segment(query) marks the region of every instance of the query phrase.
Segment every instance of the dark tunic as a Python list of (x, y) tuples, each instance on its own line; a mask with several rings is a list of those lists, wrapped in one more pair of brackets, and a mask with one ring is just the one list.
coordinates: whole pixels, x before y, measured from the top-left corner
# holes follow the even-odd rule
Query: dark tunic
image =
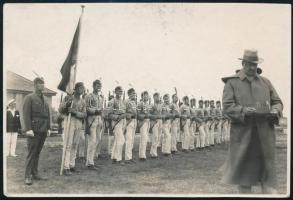
[(8, 110), (7, 109), (6, 121), (7, 119), (6, 130), (8, 132), (19, 132), (21, 128), (20, 117), (19, 111), (15, 110), (15, 114), (13, 115), (12, 111)]

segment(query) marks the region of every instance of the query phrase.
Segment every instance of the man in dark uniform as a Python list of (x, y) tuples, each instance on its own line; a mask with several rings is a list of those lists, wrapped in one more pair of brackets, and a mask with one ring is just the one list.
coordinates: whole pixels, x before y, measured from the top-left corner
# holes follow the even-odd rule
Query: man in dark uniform
[(25, 184), (30, 185), (33, 183), (32, 179), (37, 180), (46, 180), (47, 178), (39, 176), (38, 171), (38, 166), (39, 156), (42, 149), (50, 127), (50, 115), (49, 106), (45, 99), (43, 95), (44, 85), (44, 79), (37, 77), (34, 81), (35, 92), (26, 96), (24, 100), (23, 109), (24, 131), (26, 132), (27, 138), (28, 153), (26, 161), (25, 176)]

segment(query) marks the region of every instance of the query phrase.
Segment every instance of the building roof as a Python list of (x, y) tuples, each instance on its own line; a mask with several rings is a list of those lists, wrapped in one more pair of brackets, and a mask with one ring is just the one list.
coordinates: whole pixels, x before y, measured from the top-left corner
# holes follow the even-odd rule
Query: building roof
[[(21, 93), (29, 93), (34, 91), (34, 82), (26, 78), (11, 71), (7, 71), (7, 88), (5, 88), (9, 91), (13, 91)], [(57, 93), (54, 91), (47, 88), (44, 88), (44, 89), (43, 93), (49, 96), (55, 96)]]

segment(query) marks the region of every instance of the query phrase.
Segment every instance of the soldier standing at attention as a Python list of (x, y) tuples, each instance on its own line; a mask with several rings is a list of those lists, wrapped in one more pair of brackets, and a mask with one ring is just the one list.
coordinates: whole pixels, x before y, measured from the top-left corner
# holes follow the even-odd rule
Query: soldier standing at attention
[(195, 106), (195, 98), (191, 98), (190, 101), (190, 112), (191, 116), (190, 121), (190, 126), (189, 130), (190, 134), (190, 140), (189, 149), (192, 151), (194, 151), (195, 147), (195, 131), (196, 131), (194, 127), (196, 126), (195, 117), (196, 117)]
[(209, 147), (210, 146), (211, 136), (210, 128), (211, 120), (210, 116), (209, 101), (207, 100), (204, 101), (204, 107), (205, 105), (204, 109), (205, 125), (205, 129), (206, 137), (205, 139), (206, 147)]
[(151, 116), (150, 115), (151, 121), (151, 125), (150, 130), (152, 130), (152, 143), (150, 152), (151, 158), (156, 158), (158, 157), (157, 153), (157, 149), (159, 141), (159, 131), (161, 127), (160, 127), (162, 124), (162, 106), (160, 103), (160, 94), (158, 93), (154, 93), (153, 95), (154, 103), (151, 108), (150, 112)]
[(190, 143), (190, 135), (189, 131), (190, 123), (190, 115), (189, 98), (186, 96), (184, 96), (183, 99), (183, 106), (182, 104), (180, 108), (181, 122), (181, 130), (183, 131), (182, 146), (182, 151), (186, 153), (188, 153), (188, 151)]
[(46, 177), (41, 177), (38, 173), (38, 165), (40, 153), (42, 149), (48, 133), (48, 131), (50, 128), (50, 115), (49, 106), (45, 99), (43, 94), (44, 86), (44, 80), (38, 77), (34, 79), (34, 86), (35, 90), (34, 93), (27, 95), (24, 100), (23, 109), (23, 114), (24, 126), (23, 128), (26, 133), (27, 137), (28, 154), (26, 159), (25, 176), (25, 184), (30, 185), (33, 183), (33, 179), (36, 180), (46, 180)]
[(216, 142), (217, 144), (221, 144), (221, 142), (222, 142), (224, 138), (223, 139), (222, 124), (223, 123), (222, 116), (223, 118), (222, 114), (221, 103), (220, 101), (216, 101), (216, 114), (217, 124), (215, 128), (216, 128), (215, 133), (216, 131)]
[(171, 109), (171, 113), (172, 113), (174, 117), (171, 121), (171, 153), (174, 154), (177, 152), (177, 139), (179, 135), (180, 127), (180, 112), (179, 107), (177, 103), (178, 102), (178, 98), (176, 94), (173, 94), (172, 97), (172, 103), (170, 107)]
[(216, 116), (216, 109), (214, 105), (214, 100), (210, 100), (210, 116), (211, 120), (210, 129), (210, 144), (213, 146), (215, 143), (215, 132), (216, 118), (215, 120)]
[(94, 159), (97, 149), (101, 144), (101, 143), (103, 128), (102, 112), (103, 108), (103, 98), (99, 93), (101, 90), (102, 85), (100, 81), (101, 80), (95, 80), (93, 83), (93, 93), (87, 95), (85, 99), (86, 103), (87, 117), (87, 121), (86, 123), (88, 131), (87, 142), (88, 146), (87, 147), (87, 158), (86, 165), (89, 169), (93, 170), (97, 170), (97, 169), (94, 165)]
[(130, 88), (127, 92), (129, 98), (126, 103), (126, 114), (127, 112), (126, 118), (127, 122), (126, 123), (125, 145), (125, 161), (127, 164), (134, 163), (136, 163), (135, 162), (132, 157), (132, 152), (134, 143), (136, 127), (137, 126), (137, 122), (136, 117), (137, 119), (137, 114), (136, 95), (135, 90), (132, 88)]
[(142, 161), (146, 161), (146, 149), (148, 140), (148, 136), (150, 125), (150, 113), (149, 95), (147, 91), (144, 91), (142, 94), (142, 100), (138, 105), (137, 110), (138, 114), (138, 118), (140, 121), (140, 128), (139, 126), (140, 134), (139, 153), (139, 159)]
[(119, 163), (117, 164), (125, 165), (122, 161), (122, 156), (123, 146), (125, 142), (124, 131), (126, 123), (126, 104), (124, 100), (122, 98), (123, 91), (121, 86), (117, 86), (115, 89), (115, 96), (111, 101), (109, 104), (109, 116), (111, 120), (111, 122), (112, 130), (114, 134), (114, 141), (112, 151), (111, 159), (113, 164)]
[[(64, 130), (68, 130), (65, 134), (69, 134), (64, 138), (68, 138), (64, 142), (65, 149), (64, 164), (63, 169), (64, 167), (64, 175), (71, 175), (71, 172), (80, 172), (75, 167), (75, 161), (80, 138), (83, 133), (82, 128), (83, 130), (83, 125), (82, 121), (86, 118), (86, 104), (84, 100), (81, 96), (84, 91), (84, 86), (82, 82), (79, 82), (75, 84), (74, 92), (73, 96), (69, 96), (69, 95), (65, 97), (63, 102), (61, 103), (59, 108), (59, 112), (66, 115), (64, 120), (66, 125), (67, 119), (70, 112), (71, 114), (71, 119), (68, 128), (64, 127)], [(71, 106), (72, 103), (72, 108)]]
[(170, 132), (171, 126), (171, 121), (173, 118), (173, 117), (170, 111), (171, 111), (170, 106), (170, 99), (168, 94), (165, 94), (163, 97), (164, 102), (162, 106), (163, 125), (163, 133), (162, 148), (162, 152), (165, 156), (169, 156), (171, 153), (171, 136)]
[(206, 145), (205, 141), (206, 136), (205, 127), (205, 120), (203, 104), (203, 100), (199, 100), (199, 106), (197, 110), (197, 115), (200, 120), (200, 122), (198, 124), (199, 133), (200, 143), (200, 149), (203, 149)]

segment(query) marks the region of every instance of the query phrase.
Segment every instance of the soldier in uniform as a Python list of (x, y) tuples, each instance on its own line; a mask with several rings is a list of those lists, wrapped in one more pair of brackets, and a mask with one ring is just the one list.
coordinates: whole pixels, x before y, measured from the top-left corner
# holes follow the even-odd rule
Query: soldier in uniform
[(43, 95), (44, 85), (44, 80), (38, 77), (34, 79), (34, 85), (35, 89), (34, 93), (27, 95), (24, 100), (23, 109), (23, 117), (24, 125), (23, 130), (28, 137), (27, 138), (28, 154), (26, 159), (25, 176), (25, 184), (30, 185), (33, 183), (33, 179), (36, 180), (46, 180), (47, 178), (40, 176), (38, 172), (38, 165), (40, 153), (42, 149), (48, 133), (48, 131), (50, 128), (50, 113), (49, 106)]
[[(84, 85), (81, 81), (75, 84), (74, 93), (73, 95), (67, 95), (61, 103), (59, 107), (59, 112), (66, 115), (64, 122), (64, 130), (67, 130), (66, 135), (67, 140), (64, 140), (65, 153), (64, 160), (64, 165), (63, 167), (64, 171), (64, 175), (68, 176), (72, 174), (72, 172), (80, 172), (75, 167), (75, 161), (77, 153), (77, 149), (81, 135), (85, 132), (82, 131), (83, 127), (83, 120), (87, 117), (86, 110), (86, 105), (85, 101), (81, 96), (84, 91)], [(68, 116), (71, 112), (71, 118), (69, 123), (69, 127), (65, 127), (67, 126)]]
[(194, 151), (195, 147), (195, 132), (196, 130), (194, 129), (194, 125), (196, 125), (195, 118), (196, 113), (195, 112), (195, 98), (191, 98), (190, 101), (190, 116), (191, 114), (190, 123), (189, 131), (190, 135), (190, 140), (189, 149), (192, 151)]
[(133, 159), (132, 154), (134, 143), (136, 129), (137, 123), (137, 114), (136, 95), (135, 90), (132, 88), (130, 88), (127, 92), (129, 98), (126, 103), (126, 114), (127, 112), (126, 119), (127, 120), (126, 124), (125, 145), (125, 162), (129, 164), (130, 163), (135, 163), (135, 161)]
[(151, 158), (157, 158), (158, 156), (157, 151), (159, 140), (159, 130), (161, 129), (162, 121), (162, 104), (160, 104), (160, 94), (156, 92), (156, 93), (153, 94), (154, 103), (153, 104), (150, 111), (150, 116), (151, 122), (150, 129), (152, 132), (152, 141), (151, 148), (150, 152)]
[(199, 100), (199, 106), (197, 110), (197, 116), (200, 120), (201, 121), (197, 124), (199, 131), (200, 147), (200, 149), (203, 149), (206, 145), (206, 139), (205, 124), (205, 120), (203, 104), (203, 100)]
[(122, 158), (123, 146), (125, 142), (124, 132), (126, 123), (126, 104), (124, 100), (122, 98), (123, 90), (121, 86), (117, 86), (115, 89), (115, 96), (111, 101), (109, 104), (109, 116), (112, 122), (111, 123), (112, 128), (114, 135), (114, 141), (112, 151), (111, 160), (112, 158), (112, 163), (114, 164), (118, 163), (123, 165)]
[(179, 135), (180, 131), (180, 112), (179, 107), (177, 103), (178, 102), (178, 98), (176, 94), (173, 94), (172, 97), (172, 103), (170, 107), (171, 109), (171, 113), (172, 113), (174, 117), (171, 121), (171, 153), (174, 154), (177, 152), (177, 139)]
[(87, 95), (85, 99), (86, 104), (87, 116), (86, 127), (88, 136), (87, 137), (87, 156), (86, 165), (88, 169), (93, 170), (97, 170), (97, 169), (94, 164), (94, 160), (97, 149), (97, 147), (100, 148), (102, 140), (103, 126), (102, 114), (103, 108), (103, 104), (104, 100), (103, 96), (98, 93), (102, 90), (101, 89), (102, 85), (100, 81), (101, 80), (95, 80), (93, 83), (93, 92)]
[(162, 147), (162, 151), (163, 155), (168, 156), (171, 154), (171, 135), (170, 131), (171, 127), (171, 120), (173, 120), (173, 115), (171, 114), (170, 103), (170, 99), (168, 94), (165, 94), (163, 97), (164, 102), (162, 106), (162, 113), (163, 119), (162, 117), (163, 130), (163, 134)]
[(204, 101), (204, 107), (205, 105), (204, 109), (205, 123), (205, 129), (206, 137), (205, 139), (206, 147), (208, 147), (212, 144), (210, 144), (211, 138), (210, 140), (211, 136), (210, 127), (211, 123), (210, 112), (209, 105), (209, 101), (207, 100)]
[(139, 128), (140, 134), (139, 153), (139, 159), (142, 161), (146, 161), (146, 149), (148, 140), (148, 136), (150, 125), (150, 111), (151, 107), (149, 103), (149, 95), (147, 91), (144, 91), (142, 94), (142, 100), (138, 105), (137, 109), (138, 115), (138, 119), (140, 120), (140, 124)]
[(216, 135), (216, 142), (217, 144), (221, 144), (221, 141), (223, 141), (222, 122), (223, 124), (222, 115), (221, 103), (220, 101), (216, 101), (216, 119), (217, 121), (215, 129)]
[(216, 109), (214, 105), (214, 100), (210, 100), (210, 116), (211, 120), (210, 129), (210, 144), (213, 146), (215, 143), (215, 127), (217, 122), (215, 121), (218, 121), (214, 118), (216, 118)]
[(201, 119), (199, 118), (197, 112), (199, 111), (196, 108), (196, 99), (194, 98), (193, 97), (190, 101), (191, 119), (190, 131), (191, 136), (190, 143), (190, 149), (193, 150), (200, 147), (200, 139), (199, 135), (198, 124), (201, 123)]
[(182, 146), (182, 151), (186, 153), (188, 152), (190, 143), (190, 135), (189, 131), (190, 123), (190, 113), (189, 100), (188, 96), (184, 96), (183, 99), (183, 103), (180, 107), (180, 116), (181, 130), (183, 131)]

